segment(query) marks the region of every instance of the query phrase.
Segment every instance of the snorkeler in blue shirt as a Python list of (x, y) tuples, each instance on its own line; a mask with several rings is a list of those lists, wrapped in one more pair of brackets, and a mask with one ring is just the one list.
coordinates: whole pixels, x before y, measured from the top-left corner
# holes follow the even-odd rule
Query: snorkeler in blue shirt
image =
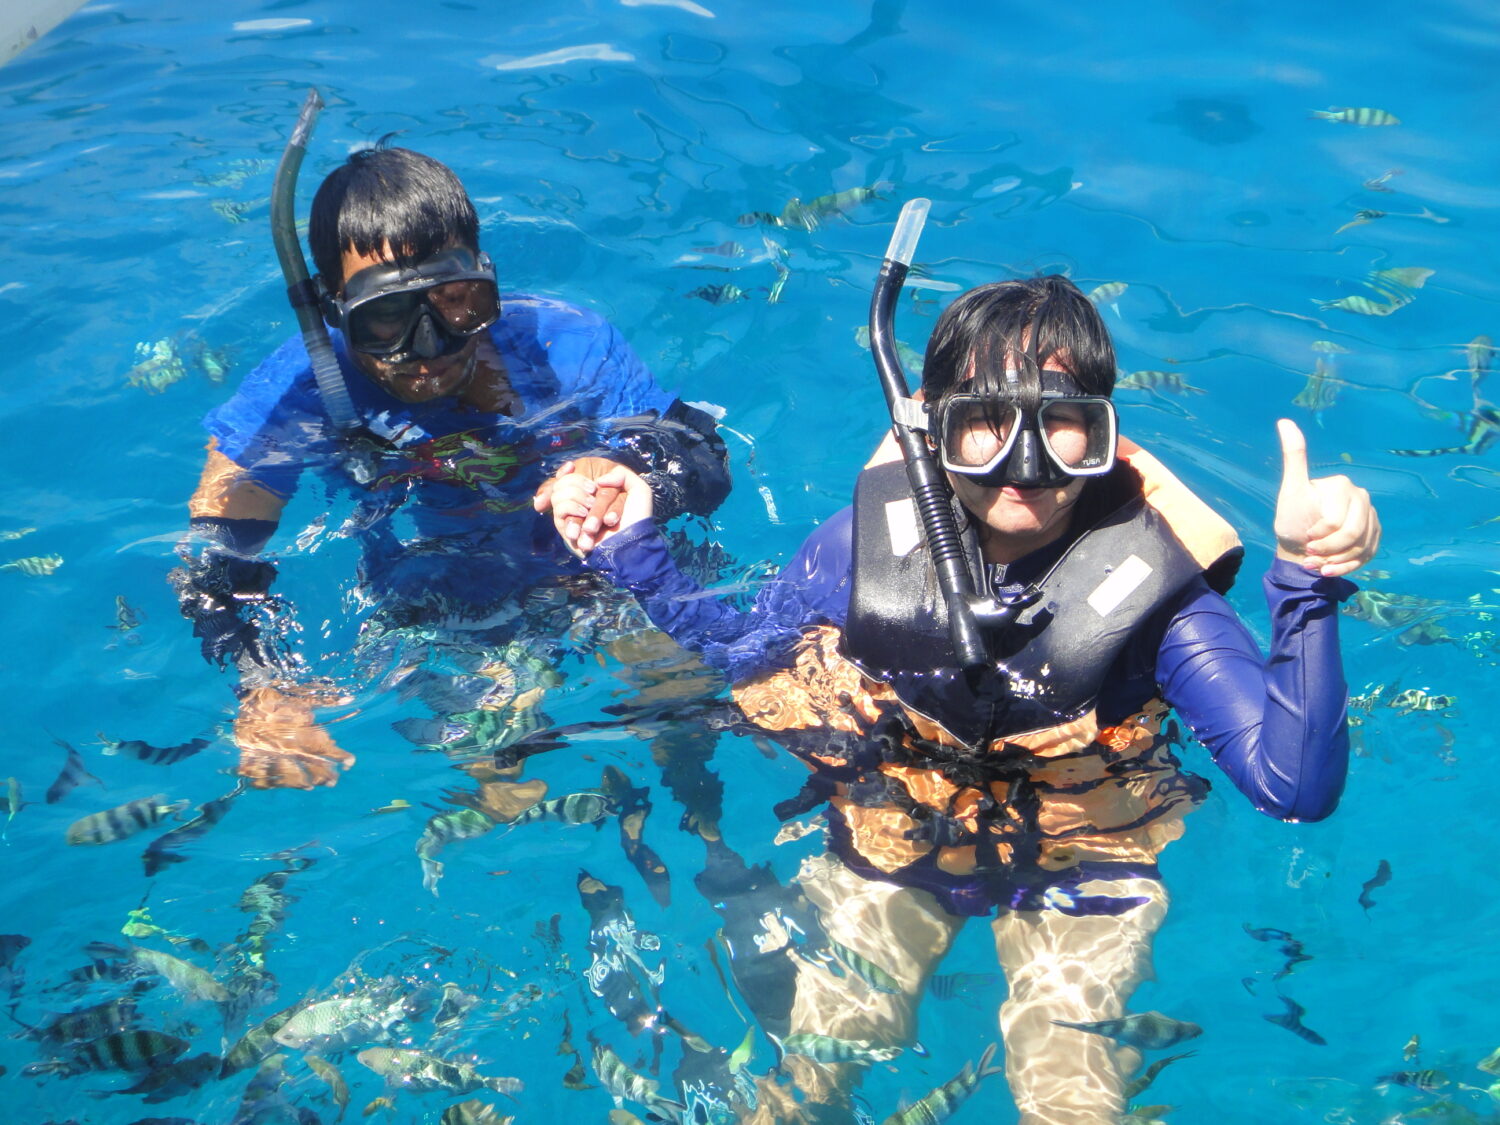
[(581, 515), (572, 515), (583, 484), (622, 466), (649, 479), (660, 519), (712, 512), (729, 492), (726, 451), (711, 417), (663, 390), (614, 327), (591, 312), (561, 301), (499, 292), (493, 263), (479, 248), (477, 212), (453, 172), (429, 157), (394, 147), (357, 151), (326, 178), (315, 196), (308, 233), (318, 277), (308, 279), (290, 216), (296, 169), (318, 102), (310, 99), (279, 173), (272, 217), (292, 300), (304, 330), (259, 364), (231, 399), (204, 419), (211, 438), (205, 470), (190, 503), (192, 536), (202, 548), (172, 579), (207, 660), (240, 670), (240, 707), (235, 729), (242, 774), (260, 787), (331, 785), (351, 759), (312, 718), (336, 693), (310, 688), (270, 629), (274, 566), (263, 553), (303, 472), (309, 468), (359, 499), (343, 530), (362, 542), (361, 596), (378, 607), (384, 626), (480, 631), (490, 645), (515, 637), (532, 602), (554, 607), (590, 588), (590, 578), (559, 540), (614, 524), (621, 494), (596, 488)]
[[(796, 881), (830, 939), (882, 970), (881, 984), (798, 957), (790, 1033), (883, 1047), (911, 1044), (923, 986), (967, 917), (989, 915), (1010, 992), (999, 1014), (1008, 1076), (1024, 1125), (1116, 1125), (1138, 1050), (1077, 1026), (1118, 1019), (1150, 964), (1151, 941), (1168, 908), (1156, 858), (1209, 788), (1177, 761), (1172, 707), (1256, 808), (1284, 820), (1320, 820), (1336, 808), (1347, 769), (1346, 691), (1337, 642), (1337, 604), (1355, 590), (1344, 577), (1374, 556), (1380, 525), (1367, 494), (1343, 477), (1309, 479), (1304, 438), (1291, 422), (1280, 423), (1285, 472), (1275, 514), (1276, 556), (1264, 583), (1273, 623), (1269, 661), (1223, 597), (1242, 556), (1235, 533), (1150, 455), (1118, 435), (1110, 396), (1116, 371), (1112, 341), (1091, 302), (1062, 276), (984, 285), (961, 296), (939, 318), (925, 356), (922, 403), (903, 415), (939, 463), (957, 523), (959, 558), (983, 596), (981, 663), (964, 668), (897, 444), (889, 437), (858, 479), (854, 506), (823, 523), (747, 612), (709, 597), (675, 567), (651, 521), (651, 489), (623, 468), (595, 483), (627, 490), (621, 526), (577, 542), (592, 567), (632, 591), (655, 623), (730, 678), (738, 711), (812, 767), (803, 795), (777, 808), (788, 816), (827, 804), (829, 851), (806, 862)], [(859, 1066), (789, 1050), (782, 1062), (794, 1085), (762, 1081), (754, 1123), (847, 1121)]]

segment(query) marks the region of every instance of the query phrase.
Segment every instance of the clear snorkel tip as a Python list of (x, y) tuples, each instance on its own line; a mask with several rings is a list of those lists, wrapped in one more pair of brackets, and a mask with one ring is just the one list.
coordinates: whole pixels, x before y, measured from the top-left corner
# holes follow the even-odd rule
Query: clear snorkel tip
[(930, 200), (926, 198), (916, 198), (906, 202), (901, 211), (885, 256), (887, 260), (898, 262), (905, 266), (910, 265), (930, 208)]

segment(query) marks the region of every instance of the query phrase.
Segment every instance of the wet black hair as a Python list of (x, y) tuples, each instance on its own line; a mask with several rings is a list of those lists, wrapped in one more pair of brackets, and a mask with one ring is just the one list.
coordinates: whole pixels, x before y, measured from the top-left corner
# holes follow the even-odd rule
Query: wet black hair
[(345, 249), (351, 247), (360, 254), (376, 254), (388, 243), (399, 266), (413, 266), (455, 243), (478, 252), (478, 214), (457, 176), (441, 162), (411, 150), (376, 146), (355, 152), (324, 179), (314, 198), (307, 235), (316, 267), (330, 291), (340, 290), (343, 284), (341, 260)]
[[(1006, 366), (1017, 368), (1022, 405), (1034, 406), (1041, 389), (1041, 367), (1049, 358), (1065, 356), (1060, 365), (1070, 372), (1085, 394), (1109, 397), (1114, 387), (1117, 369), (1112, 340), (1095, 305), (1066, 277), (1057, 274), (985, 284), (960, 295), (941, 315), (927, 344), (922, 383), (925, 400), (935, 412), (948, 396), (960, 390), (999, 400), (1007, 394)], [(972, 366), (973, 379), (965, 378)]]

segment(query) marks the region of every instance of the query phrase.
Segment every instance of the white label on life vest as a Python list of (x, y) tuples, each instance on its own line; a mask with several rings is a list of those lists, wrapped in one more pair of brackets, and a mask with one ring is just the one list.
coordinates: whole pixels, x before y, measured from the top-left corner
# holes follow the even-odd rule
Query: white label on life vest
[(1111, 572), (1088, 597), (1088, 604), (1102, 617), (1109, 616), (1152, 572), (1152, 567), (1138, 556), (1132, 554)]
[(917, 547), (921, 540), (915, 501), (909, 498), (885, 503), (885, 508), (892, 553), (898, 557), (904, 557)]

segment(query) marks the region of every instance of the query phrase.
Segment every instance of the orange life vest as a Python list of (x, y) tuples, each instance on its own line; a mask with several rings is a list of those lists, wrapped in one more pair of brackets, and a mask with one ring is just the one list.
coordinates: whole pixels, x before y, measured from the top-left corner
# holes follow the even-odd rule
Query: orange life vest
[[(737, 686), (733, 697), (748, 719), (762, 729), (794, 737), (800, 756), (834, 780), (830, 801), (847, 825), (860, 860), (889, 875), (922, 861), (956, 877), (1021, 863), (1059, 871), (1083, 861), (1153, 862), (1163, 846), (1182, 833), (1182, 817), (1202, 799), (1206, 784), (1180, 770), (1164, 728), (1167, 707), (1158, 700), (1147, 701), (1132, 715), (1103, 730), (1093, 707), (1065, 721), (1009, 733), (978, 748), (965, 746), (936, 716), (917, 712), (889, 684), (867, 674), (841, 653), (839, 629), (823, 626), (806, 630), (791, 666)], [(1236, 554), (1239, 544), (1232, 529), (1149, 454), (1122, 439), (1121, 458), (1140, 476), (1142, 497), (1203, 571)]]

